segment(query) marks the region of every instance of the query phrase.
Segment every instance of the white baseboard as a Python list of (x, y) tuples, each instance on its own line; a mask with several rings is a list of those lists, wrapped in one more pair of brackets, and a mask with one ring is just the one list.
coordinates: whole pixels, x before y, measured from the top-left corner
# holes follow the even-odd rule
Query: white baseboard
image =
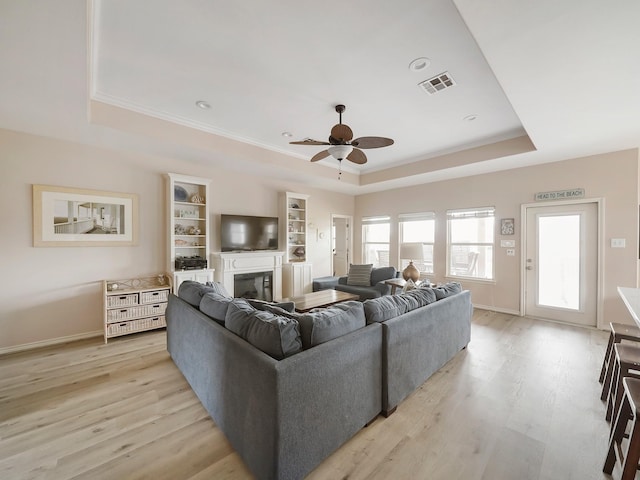
[(478, 309), (491, 311), (517, 316), (521, 316), (520, 312), (518, 311), (507, 309), (500, 308), (493, 306), (487, 306), (473, 303), (473, 307)]
[(81, 340), (102, 336), (105, 334), (101, 329), (100, 331), (88, 332), (85, 333), (50, 339), (41, 341), (18, 345), (7, 347), (0, 347), (0, 355), (8, 354), (45, 347)]

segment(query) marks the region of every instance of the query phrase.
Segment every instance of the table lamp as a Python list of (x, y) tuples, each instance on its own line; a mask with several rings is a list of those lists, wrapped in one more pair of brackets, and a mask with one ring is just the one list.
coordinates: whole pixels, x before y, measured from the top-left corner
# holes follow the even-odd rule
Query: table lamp
[(423, 261), (423, 244), (418, 242), (413, 242), (409, 243), (402, 243), (400, 247), (400, 259), (409, 259), (409, 265), (403, 270), (402, 275), (407, 282), (410, 278), (413, 282), (417, 282), (420, 276), (419, 270), (413, 265), (413, 261)]

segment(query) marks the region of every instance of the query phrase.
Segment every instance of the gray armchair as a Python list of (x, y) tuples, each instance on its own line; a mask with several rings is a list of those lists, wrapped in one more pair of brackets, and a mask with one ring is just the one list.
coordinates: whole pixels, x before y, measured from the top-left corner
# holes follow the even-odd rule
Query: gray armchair
[(384, 283), (384, 281), (394, 278), (398, 278), (400, 274), (394, 266), (389, 267), (383, 267), (373, 268), (371, 273), (369, 286), (356, 286), (347, 284), (348, 276), (343, 276), (338, 278), (338, 284), (333, 289), (345, 292), (359, 295), (361, 301), (391, 294), (391, 286)]

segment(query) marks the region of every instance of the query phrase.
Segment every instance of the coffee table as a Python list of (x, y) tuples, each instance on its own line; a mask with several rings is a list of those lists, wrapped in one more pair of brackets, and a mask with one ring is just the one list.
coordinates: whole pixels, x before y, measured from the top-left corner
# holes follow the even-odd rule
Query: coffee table
[(283, 299), (282, 301), (285, 302), (289, 301), (294, 302), (296, 311), (300, 313), (304, 313), (309, 311), (314, 308), (325, 307), (341, 302), (351, 300), (359, 300), (359, 295), (344, 292), (331, 289), (332, 290), (324, 290), (293, 297)]

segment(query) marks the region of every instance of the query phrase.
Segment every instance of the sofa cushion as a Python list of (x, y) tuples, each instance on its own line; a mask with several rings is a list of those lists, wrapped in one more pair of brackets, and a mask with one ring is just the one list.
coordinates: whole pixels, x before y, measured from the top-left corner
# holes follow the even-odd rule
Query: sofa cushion
[(214, 292), (213, 287), (208, 286), (194, 281), (188, 280), (181, 283), (178, 290), (178, 296), (185, 301), (194, 307), (199, 308), (202, 297), (209, 292)]
[(433, 288), (437, 300), (439, 300), (447, 297), (461, 292), (462, 290), (461, 284), (457, 282), (450, 282), (445, 284), (437, 286), (438, 287)]
[(371, 273), (373, 266), (372, 264), (363, 264), (357, 265), (351, 264), (349, 270), (347, 278), (347, 285), (362, 286), (371, 286)]
[(302, 340), (303, 348), (307, 349), (347, 334), (365, 326), (366, 324), (363, 306), (362, 302), (354, 301), (348, 301), (333, 305), (327, 308), (320, 308), (304, 314), (299, 314), (298, 318)]
[(206, 282), (206, 286), (208, 286), (212, 288), (214, 292), (215, 292), (223, 296), (228, 298), (232, 298), (232, 295), (230, 295), (222, 283), (218, 282)]
[(227, 310), (229, 305), (233, 299), (212, 291), (203, 295), (199, 307), (202, 312), (215, 320), (224, 326)]
[(405, 293), (394, 295), (387, 295), (374, 299), (367, 300), (363, 303), (367, 325), (374, 322), (382, 322), (399, 316), (410, 311), (427, 305), (436, 301), (435, 292), (431, 289), (414, 289)]
[(278, 360), (285, 358), (301, 351), (302, 347), (299, 325), (296, 320), (277, 315), (268, 311), (255, 310), (245, 299), (233, 299), (228, 306), (225, 322), (225, 327), (260, 350)]
[(371, 285), (375, 285), (377, 283), (381, 281), (388, 280), (396, 277), (396, 268), (392, 266), (384, 267), (373, 268), (371, 272), (370, 279)]

